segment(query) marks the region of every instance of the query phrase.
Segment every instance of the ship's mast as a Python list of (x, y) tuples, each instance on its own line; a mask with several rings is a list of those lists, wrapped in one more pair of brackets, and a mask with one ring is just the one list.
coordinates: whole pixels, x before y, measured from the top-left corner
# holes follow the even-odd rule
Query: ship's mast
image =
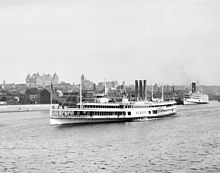
[(81, 76), (80, 83), (80, 108), (82, 108), (82, 78)]
[(153, 100), (153, 83), (151, 89), (152, 95), (151, 93), (152, 97), (152, 102)]
[(164, 101), (164, 97), (163, 88), (163, 83), (162, 86), (162, 95), (161, 100)]
[(143, 98), (145, 102), (147, 99), (147, 81), (145, 80), (143, 80), (143, 86), (144, 84), (143, 92), (144, 98)]
[(107, 92), (106, 91), (106, 79), (104, 79), (104, 95), (105, 97)]
[(52, 94), (53, 94), (51, 89), (51, 93), (50, 96), (51, 94), (50, 99), (51, 107), (52, 105)]

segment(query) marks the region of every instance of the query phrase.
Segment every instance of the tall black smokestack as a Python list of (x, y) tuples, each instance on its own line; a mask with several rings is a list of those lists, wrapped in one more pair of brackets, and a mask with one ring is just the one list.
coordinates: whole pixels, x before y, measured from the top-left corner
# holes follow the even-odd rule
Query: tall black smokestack
[(143, 99), (146, 99), (146, 94), (147, 90), (146, 85), (146, 80), (144, 80), (143, 93)]
[(196, 92), (196, 83), (194, 82), (192, 82), (192, 92)]
[(135, 97), (138, 97), (138, 80), (135, 80)]
[(144, 99), (143, 98), (143, 91), (142, 84), (142, 80), (139, 80), (139, 94), (140, 98)]

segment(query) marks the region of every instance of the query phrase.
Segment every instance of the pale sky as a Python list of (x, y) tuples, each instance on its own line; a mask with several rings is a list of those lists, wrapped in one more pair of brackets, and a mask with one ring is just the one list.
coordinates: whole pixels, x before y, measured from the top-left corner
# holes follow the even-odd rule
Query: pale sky
[(4, 80), (8, 83), (25, 83), (25, 79), (28, 73), (32, 74), (36, 72), (43, 73), (52, 73), (56, 72), (59, 76), (60, 80), (72, 83), (79, 81), (80, 76), (83, 72), (87, 78), (96, 81), (105, 80), (113, 80), (124, 81), (128, 84), (133, 84), (135, 79), (145, 79), (150, 82), (173, 84), (181, 84), (188, 83), (192, 81), (198, 81), (202, 84), (209, 85), (220, 85), (220, 0), (113, 0), (109, 1), (95, 0), (0, 0), (0, 84)]

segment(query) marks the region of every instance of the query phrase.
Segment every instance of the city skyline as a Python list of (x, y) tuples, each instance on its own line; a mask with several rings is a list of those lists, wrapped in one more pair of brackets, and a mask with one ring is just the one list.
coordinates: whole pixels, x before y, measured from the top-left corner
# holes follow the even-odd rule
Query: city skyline
[(98, 0), (91, 2), (86, 0), (78, 2), (74, 2), (69, 0), (60, 1), (58, 0), (54, 1), (50, 0), (44, 1), (28, 0), (12, 1), (0, 0), (0, 45), (1, 49), (0, 53), (1, 61), (0, 76), (1, 84), (4, 80), (8, 83), (25, 83), (25, 79), (28, 73), (32, 74), (38, 72), (41, 74), (46, 73), (52, 74), (57, 73), (61, 81), (72, 82), (78, 83), (83, 73), (90, 80), (97, 82), (105, 79), (109, 81), (116, 80), (120, 82), (124, 81), (128, 84), (134, 84), (134, 79), (146, 79), (148, 83), (183, 84), (199, 81), (200, 84), (209, 85), (220, 85), (219, 77), (220, 73), (219, 63), (220, 51), (218, 47), (220, 43), (220, 2), (216, 0), (189, 0), (185, 1), (181, 0), (177, 1), (169, 0), (165, 2), (161, 0), (151, 1), (127, 1), (121, 0), (117, 1), (105, 2)]

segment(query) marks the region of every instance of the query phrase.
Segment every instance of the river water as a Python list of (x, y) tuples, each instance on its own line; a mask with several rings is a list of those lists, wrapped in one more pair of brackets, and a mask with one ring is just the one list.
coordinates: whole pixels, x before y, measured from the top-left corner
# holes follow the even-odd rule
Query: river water
[(177, 115), (171, 117), (155, 120), (137, 122), (121, 123), (111, 123), (83, 125), (65, 126), (49, 126), (49, 111), (41, 112), (5, 113), (0, 114), (0, 172), (100, 172), (191, 172), (220, 172), (220, 102), (211, 102), (207, 105), (179, 106)]

